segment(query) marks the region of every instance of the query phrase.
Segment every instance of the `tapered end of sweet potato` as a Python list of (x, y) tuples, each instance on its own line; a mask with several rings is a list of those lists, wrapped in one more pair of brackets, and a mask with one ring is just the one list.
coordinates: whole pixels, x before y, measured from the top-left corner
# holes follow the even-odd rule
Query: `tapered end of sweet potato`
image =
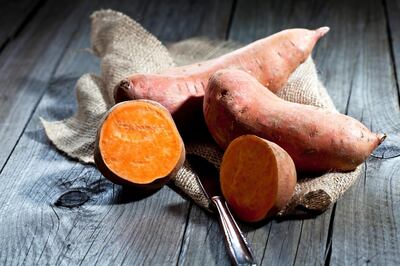
[(378, 133), (377, 136), (379, 141), (378, 146), (382, 143), (383, 143), (387, 136), (385, 133)]
[(95, 162), (98, 168), (105, 177), (116, 183), (149, 190), (157, 189), (164, 185), (179, 169), (182, 165), (185, 157), (184, 145), (171, 116), (168, 111), (161, 105), (155, 102), (146, 100), (137, 100), (133, 101), (125, 101), (114, 106), (107, 114), (98, 132), (95, 147)]
[(132, 84), (130, 80), (128, 79), (124, 79), (118, 83), (114, 89), (114, 101), (117, 103), (130, 100), (134, 100), (130, 92), (132, 89)]
[(253, 135), (244, 135), (231, 142), (226, 151), (223, 157), (220, 173), (221, 190), (230, 208), (238, 218), (246, 222), (257, 222), (273, 215), (286, 206), (293, 194), (297, 178), (296, 177), (295, 165), (289, 155), (281, 148), (275, 144)]
[(325, 34), (329, 32), (330, 28), (327, 26), (323, 26), (325, 27), (321, 27), (315, 30), (318, 34), (320, 39), (322, 37), (325, 35)]

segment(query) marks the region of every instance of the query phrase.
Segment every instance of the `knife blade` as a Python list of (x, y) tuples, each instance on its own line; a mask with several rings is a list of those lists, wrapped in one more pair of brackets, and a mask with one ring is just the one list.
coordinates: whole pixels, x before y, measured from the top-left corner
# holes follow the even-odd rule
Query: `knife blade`
[(220, 225), (224, 233), (225, 242), (229, 252), (229, 255), (234, 265), (256, 265), (253, 254), (245, 238), (232, 215), (227, 204), (224, 199), (220, 187), (218, 171), (206, 160), (198, 156), (190, 156), (190, 164), (197, 174), (197, 180), (205, 195), (209, 198), (212, 205), (211, 207), (216, 211)]

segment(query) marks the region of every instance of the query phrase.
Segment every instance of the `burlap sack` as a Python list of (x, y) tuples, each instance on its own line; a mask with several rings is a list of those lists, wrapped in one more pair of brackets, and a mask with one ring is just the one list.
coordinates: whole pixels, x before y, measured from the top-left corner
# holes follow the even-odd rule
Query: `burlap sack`
[[(237, 44), (221, 41), (212, 41), (204, 39), (192, 39), (170, 45), (169, 50), (154, 37), (133, 20), (121, 13), (109, 10), (95, 12), (92, 16), (92, 49), (95, 55), (101, 59), (101, 76), (86, 74), (79, 79), (76, 86), (77, 98), (77, 113), (72, 117), (61, 121), (51, 122), (42, 120), (47, 135), (55, 146), (69, 156), (85, 163), (93, 163), (93, 153), (95, 136), (100, 121), (104, 114), (113, 104), (112, 91), (116, 83), (129, 74), (136, 72), (157, 72), (177, 64), (181, 65), (218, 56), (239, 46)], [(304, 177), (298, 180), (294, 196), (286, 208), (279, 213), (280, 216), (297, 213), (296, 210), (307, 210), (321, 212), (325, 210), (333, 203), (354, 183), (360, 172), (360, 167), (349, 173), (328, 173), (318, 177)], [(323, 85), (319, 81), (313, 61), (310, 58), (292, 74), (287, 84), (278, 95), (283, 98), (290, 101), (318, 106), (332, 110), (335, 108)], [(209, 210), (209, 202), (201, 190), (197, 181), (196, 173), (191, 167), (187, 160), (184, 165), (173, 180), (175, 186), (201, 206)], [(201, 156), (218, 168), (222, 154), (215, 143), (185, 143), (187, 153)]]

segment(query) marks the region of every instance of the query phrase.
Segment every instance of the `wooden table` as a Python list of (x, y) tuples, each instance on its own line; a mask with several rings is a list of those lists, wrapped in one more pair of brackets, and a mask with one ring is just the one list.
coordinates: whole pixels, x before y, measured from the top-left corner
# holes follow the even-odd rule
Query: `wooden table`
[(137, 201), (126, 190), (105, 180), (94, 167), (69, 160), (49, 143), (40, 122), (40, 117), (56, 120), (70, 116), (76, 107), (74, 85), (80, 75), (89, 72), (99, 72), (99, 61), (85, 50), (90, 44), (90, 13), (101, 8), (111, 8), (122, 11), (137, 20), (164, 42), (172, 42), (195, 36), (234, 40), (247, 43), (285, 28), (296, 27), (314, 28), (324, 25), (331, 26), (331, 31), (317, 46), (313, 54), (322, 80), (339, 110), (360, 120), (374, 131), (383, 131), (392, 135), (392, 140), (386, 143), (387, 152), (384, 159), (370, 158), (364, 165), (363, 175), (343, 197), (329, 210), (313, 219), (302, 220), (272, 221), (260, 227), (241, 226), (252, 246), (258, 263), (266, 265), (365, 265), (400, 265), (400, 156), (398, 136), (400, 125), (399, 98), (400, 58), (400, 0), (366, 1), (253, 1), (249, 0), (205, 1), (164, 1), (160, 0), (138, 1), (64, 1), (26, 0), (9, 2), (2, 0), (0, 11), (0, 220), (0, 265), (59, 265), (137, 265), (141, 264), (152, 265), (230, 265), (217, 220), (167, 187), (150, 197)]

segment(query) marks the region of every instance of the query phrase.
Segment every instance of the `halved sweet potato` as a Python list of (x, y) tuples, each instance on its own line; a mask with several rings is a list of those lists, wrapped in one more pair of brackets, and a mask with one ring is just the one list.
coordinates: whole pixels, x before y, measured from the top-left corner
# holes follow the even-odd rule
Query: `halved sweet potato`
[(116, 183), (137, 187), (150, 190), (159, 188), (167, 182), (174, 173), (182, 166), (185, 156), (185, 151), (183, 142), (172, 118), (168, 110), (156, 102), (145, 100), (137, 100), (124, 102), (116, 105), (107, 113), (102, 124), (99, 129), (95, 145), (95, 162), (98, 168), (105, 177)]
[(286, 206), (293, 194), (297, 179), (295, 166), (293, 161), (286, 151), (274, 143), (253, 135), (244, 135), (232, 141), (224, 153), (220, 171), (221, 190), (230, 208), (235, 214), (240, 219), (247, 222), (257, 222), (273, 215)]

